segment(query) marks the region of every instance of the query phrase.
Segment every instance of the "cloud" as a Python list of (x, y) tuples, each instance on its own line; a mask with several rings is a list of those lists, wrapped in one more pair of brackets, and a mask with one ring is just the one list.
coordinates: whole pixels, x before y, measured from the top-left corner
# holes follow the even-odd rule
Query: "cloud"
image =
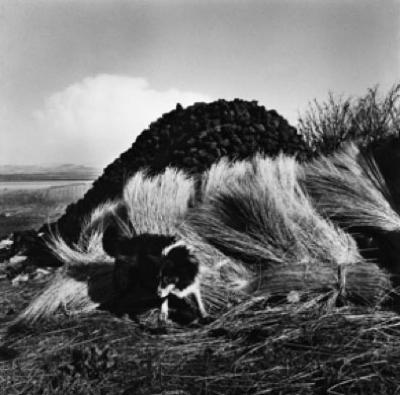
[(41, 139), (41, 157), (47, 162), (93, 163), (100, 166), (104, 166), (113, 160), (121, 153), (130, 147), (142, 130), (164, 113), (173, 110), (178, 102), (186, 106), (198, 101), (208, 101), (212, 99), (203, 94), (173, 89), (162, 91), (151, 88), (145, 79), (117, 75), (102, 74), (87, 78), (66, 88), (59, 92), (53, 94), (45, 100), (43, 107), (34, 113), (34, 117), (37, 128), (37, 137)]

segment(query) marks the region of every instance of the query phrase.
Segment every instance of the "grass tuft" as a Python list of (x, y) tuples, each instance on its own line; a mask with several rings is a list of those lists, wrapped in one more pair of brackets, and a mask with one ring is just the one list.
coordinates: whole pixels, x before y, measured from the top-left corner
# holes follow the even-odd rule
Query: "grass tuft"
[(364, 145), (376, 140), (382, 140), (390, 136), (400, 136), (400, 82), (393, 85), (385, 95), (381, 95), (378, 86), (369, 89), (364, 96), (356, 98), (337, 96), (330, 92), (327, 100), (323, 102), (315, 101), (309, 104), (309, 108), (298, 120), (298, 129), (312, 150), (317, 153), (324, 154), (332, 152), (338, 148), (347, 141), (356, 141)]

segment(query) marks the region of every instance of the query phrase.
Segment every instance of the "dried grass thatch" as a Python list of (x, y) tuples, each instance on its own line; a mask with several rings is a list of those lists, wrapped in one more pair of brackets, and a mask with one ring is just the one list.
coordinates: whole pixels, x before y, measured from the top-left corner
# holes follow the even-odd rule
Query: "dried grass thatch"
[[(8, 393), (60, 394), (71, 388), (78, 394), (147, 394), (151, 393), (208, 394), (308, 394), (393, 393), (400, 388), (399, 371), (400, 320), (396, 313), (382, 310), (382, 303), (389, 292), (393, 292), (389, 274), (374, 262), (363, 258), (353, 237), (330, 220), (332, 213), (325, 210), (336, 204), (349, 219), (364, 226), (372, 223), (387, 231), (397, 230), (397, 214), (392, 211), (383, 184), (354, 148), (350, 147), (347, 151), (305, 166), (284, 155), (274, 159), (257, 156), (251, 160), (232, 163), (224, 160), (213, 166), (201, 181), (199, 201), (188, 210), (189, 201), (193, 198), (193, 180), (172, 169), (155, 178), (148, 179), (142, 174), (135, 176), (126, 187), (123, 204), (128, 207), (128, 223), (118, 213), (118, 207), (112, 203), (94, 214), (79, 245), (71, 249), (55, 237), (53, 247), (70, 268), (55, 280), (21, 315), (22, 321), (39, 324), (40, 332), (32, 334), (41, 340), (33, 345), (27, 337), (10, 338), (6, 347), (34, 354), (34, 359), (20, 359), (24, 372), (15, 378), (15, 369), (4, 363), (0, 364)], [(151, 310), (141, 315), (139, 323), (117, 319), (108, 314), (88, 311), (94, 304), (112, 300), (112, 262), (101, 249), (101, 235), (106, 225), (101, 221), (102, 215), (107, 221), (115, 215), (129, 231), (176, 234), (190, 245), (201, 264), (202, 290), (207, 308), (214, 318), (210, 324), (184, 327), (173, 323), (161, 334), (157, 325), (157, 311)], [(74, 310), (86, 309), (86, 314), (61, 319), (56, 309), (62, 305)], [(327, 177), (331, 181), (323, 197), (316, 196), (318, 181), (322, 185)], [(78, 296), (76, 300), (56, 297), (57, 291)], [(42, 328), (58, 323), (63, 327), (56, 330)], [(50, 315), (56, 320), (51, 324), (41, 322)], [(352, 202), (359, 202), (359, 207), (351, 208)], [(79, 278), (81, 264), (85, 275)], [(339, 198), (345, 192), (348, 199)]]
[[(245, 264), (252, 278), (248, 286), (252, 294), (266, 293), (281, 298), (286, 298), (294, 291), (299, 293), (299, 297), (331, 292), (333, 300), (345, 296), (373, 304), (381, 300), (391, 287), (388, 275), (373, 262), (364, 260), (359, 253), (356, 243), (351, 236), (320, 215), (313, 205), (309, 197), (300, 184), (304, 174), (303, 168), (292, 158), (281, 156), (276, 159), (265, 158), (258, 156), (250, 162), (240, 162), (229, 164), (223, 162), (214, 166), (205, 180), (206, 184), (202, 189), (208, 192), (202, 204), (188, 213), (184, 226), (191, 229), (194, 234), (200, 235), (205, 242), (213, 246), (227, 256)], [(219, 165), (229, 174), (225, 183), (214, 182), (214, 175), (222, 174)]]
[(349, 228), (365, 227), (389, 232), (400, 231), (400, 215), (392, 208), (390, 193), (385, 183), (384, 179), (372, 157), (358, 149), (353, 143), (329, 157), (323, 157), (304, 165), (305, 173), (303, 179), (307, 191), (313, 198), (313, 203), (319, 211), (329, 218), (336, 220), (342, 227)]
[(395, 313), (366, 308), (343, 307), (338, 310), (323, 303), (321, 298), (309, 302), (275, 306), (262, 296), (252, 298), (232, 308), (209, 325), (198, 328), (169, 327), (167, 334), (154, 334), (152, 330), (153, 317), (149, 313), (141, 325), (113, 318), (105, 314), (97, 313), (58, 322), (57, 326), (41, 328), (41, 332), (32, 332), (29, 337), (18, 337), (8, 344), (9, 349), (24, 352), (13, 362), (0, 362), (0, 373), (2, 387), (7, 394), (27, 393), (60, 395), (65, 393), (86, 394), (223, 394), (235, 395), (246, 394), (386, 394), (396, 393), (399, 385), (399, 372), (400, 319)]

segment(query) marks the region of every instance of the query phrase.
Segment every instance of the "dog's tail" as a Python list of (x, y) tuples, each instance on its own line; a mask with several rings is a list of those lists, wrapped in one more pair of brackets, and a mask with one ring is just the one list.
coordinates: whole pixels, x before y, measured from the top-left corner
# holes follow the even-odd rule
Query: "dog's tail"
[[(390, 286), (389, 277), (373, 263), (364, 261), (360, 254), (355, 241), (350, 235), (319, 214), (299, 181), (302, 177), (302, 167), (292, 158), (281, 156), (275, 159), (258, 156), (251, 161), (228, 164), (223, 161), (211, 170), (205, 182), (211, 183), (202, 187), (208, 192), (202, 204), (188, 215), (187, 221), (192, 229), (206, 241), (226, 255), (251, 267), (254, 273), (253, 282), (261, 292), (268, 292), (279, 297), (287, 297), (292, 290), (301, 294), (330, 293), (336, 298), (340, 295), (351, 295), (364, 300), (368, 303), (377, 303)], [(219, 165), (229, 166), (229, 182), (213, 183), (213, 174), (218, 175)]]

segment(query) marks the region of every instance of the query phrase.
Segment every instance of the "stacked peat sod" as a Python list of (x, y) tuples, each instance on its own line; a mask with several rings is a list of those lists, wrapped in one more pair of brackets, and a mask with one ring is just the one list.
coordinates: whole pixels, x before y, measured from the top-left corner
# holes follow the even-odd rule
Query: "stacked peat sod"
[[(247, 101), (236, 99), (232, 101), (220, 100), (210, 103), (197, 103), (184, 109), (178, 104), (175, 110), (165, 114), (140, 134), (132, 146), (117, 159), (107, 167), (83, 198), (76, 203), (68, 206), (66, 213), (49, 229), (59, 231), (63, 238), (71, 242), (76, 241), (82, 221), (96, 206), (105, 201), (119, 197), (126, 180), (141, 168), (149, 168), (151, 173), (162, 172), (169, 164), (190, 173), (200, 173), (208, 168), (221, 157), (226, 156), (231, 159), (242, 159), (247, 158), (259, 152), (274, 156), (281, 152), (297, 156), (301, 161), (309, 155), (309, 150), (306, 144), (295, 128), (289, 125), (287, 121), (274, 110), (268, 111), (263, 106), (259, 106), (256, 101)], [(48, 230), (46, 225), (42, 231)]]

